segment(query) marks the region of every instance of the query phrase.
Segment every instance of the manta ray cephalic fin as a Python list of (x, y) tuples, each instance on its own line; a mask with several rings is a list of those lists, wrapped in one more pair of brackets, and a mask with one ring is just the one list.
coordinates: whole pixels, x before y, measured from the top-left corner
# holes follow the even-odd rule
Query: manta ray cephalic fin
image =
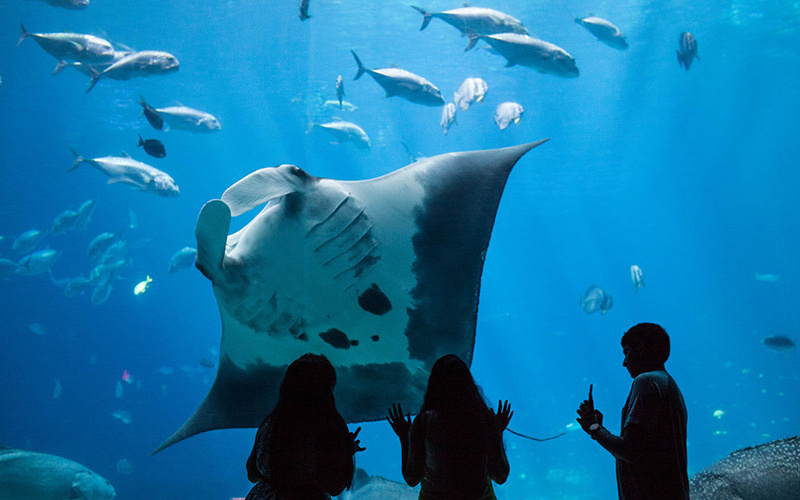
[(196, 262), (201, 272), (213, 282), (215, 277), (220, 272), (225, 250), (228, 233), (231, 221), (231, 212), (227, 204), (221, 200), (211, 200), (204, 205), (198, 217), (196, 228), (196, 237), (198, 244)]
[(303, 181), (309, 177), (301, 169), (293, 165), (281, 165), (277, 167), (263, 168), (248, 175), (231, 186), (223, 193), (222, 200), (230, 208), (231, 216), (235, 217), (269, 201), (286, 195), (301, 189)]

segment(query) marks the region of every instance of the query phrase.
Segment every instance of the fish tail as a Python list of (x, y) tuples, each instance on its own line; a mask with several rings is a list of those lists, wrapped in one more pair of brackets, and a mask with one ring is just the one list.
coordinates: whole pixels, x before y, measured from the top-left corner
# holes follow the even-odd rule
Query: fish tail
[(476, 44), (480, 37), (479, 35), (473, 32), (468, 33), (469, 41), (467, 45), (464, 50), (465, 52), (470, 50), (475, 47)]
[(90, 66), (88, 67), (92, 73), (91, 81), (90, 84), (86, 90), (85, 93), (89, 93), (97, 83), (99, 81), (101, 74), (95, 69)]
[(80, 155), (76, 152), (74, 148), (70, 147), (70, 149), (74, 156), (74, 161), (72, 165), (67, 171), (71, 171), (77, 168), (81, 163), (85, 161), (85, 158)]
[(144, 142), (140, 134), (139, 137), (139, 141), (137, 145), (137, 147), (140, 147), (144, 145)]
[(415, 6), (412, 5), (411, 7), (416, 10), (424, 16), (423, 19), (422, 24), (420, 28), (420, 31), (424, 30), (428, 25), (430, 22), (432, 18), (432, 14), (429, 12), (419, 7)]
[(352, 54), (358, 66), (358, 69), (356, 75), (355, 74), (354, 80), (358, 80), (363, 74), (366, 70), (361, 61), (353, 50), (351, 50), (351, 54)]
[(18, 47), (27, 37), (30, 34), (26, 29), (22, 23), (20, 23), (21, 33), (20, 37), (17, 43)]

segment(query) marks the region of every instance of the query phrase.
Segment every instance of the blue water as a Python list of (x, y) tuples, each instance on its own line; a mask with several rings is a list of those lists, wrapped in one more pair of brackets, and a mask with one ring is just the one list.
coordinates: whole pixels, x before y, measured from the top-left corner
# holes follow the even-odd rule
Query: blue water
[[(209, 389), (215, 371), (199, 364), (220, 346), (220, 322), (210, 283), (195, 269), (168, 275), (169, 256), (185, 245), (194, 246), (194, 225), (201, 206), (254, 169), (290, 162), (317, 176), (359, 180), (385, 174), (410, 162), (402, 141), (417, 155), (507, 146), (548, 137), (552, 140), (526, 156), (511, 173), (497, 217), (483, 275), (473, 372), (489, 400), (509, 399), (515, 409), (512, 428), (539, 436), (567, 431), (567, 436), (540, 445), (506, 435), (511, 476), (496, 492), (501, 499), (608, 499), (616, 494), (613, 459), (571, 423), (590, 383), (610, 430), (615, 431), (631, 380), (621, 364), (620, 334), (639, 321), (660, 322), (672, 336), (672, 356), (666, 365), (681, 387), (689, 410), (689, 473), (696, 472), (738, 448), (800, 433), (800, 364), (796, 352), (774, 352), (760, 343), (766, 335), (798, 336), (800, 292), (800, 183), (796, 147), (800, 131), (800, 3), (789, 1), (495, 1), (483, 5), (515, 15), (538, 37), (562, 46), (576, 58), (581, 77), (570, 81), (521, 67), (503, 68), (504, 59), (481, 48), (464, 54), (465, 38), (437, 18), (420, 33), (421, 16), (402, 1), (311, 1), (312, 20), (299, 22), (296, 2), (93, 1), (87, 11), (65, 11), (37, 1), (0, 0), (0, 236), (0, 256), (13, 259), (12, 238), (30, 228), (48, 229), (56, 215), (93, 197), (98, 205), (87, 231), (47, 237), (41, 245), (63, 252), (51, 271), (59, 279), (90, 271), (85, 248), (96, 234), (124, 229), (133, 210), (139, 228), (126, 230), (131, 260), (106, 303), (92, 305), (87, 295), (69, 298), (45, 276), (8, 276), (0, 280), (0, 444), (71, 457), (111, 480), (121, 499), (223, 499), (245, 496), (249, 488), (244, 468), (255, 431), (227, 430), (201, 434), (151, 457), (150, 452), (191, 414)], [(89, 78), (71, 69), (50, 77), (56, 61), (30, 39), (15, 48), (21, 20), (33, 32), (71, 31), (95, 34), (136, 49), (166, 49), (182, 62), (179, 73), (129, 81), (101, 80), (91, 93), (83, 94)], [(431, 79), (448, 101), (464, 77), (481, 76), (491, 87), (485, 102), (458, 113), (458, 123), (446, 137), (439, 128), (440, 110), (385, 97), (369, 76), (352, 82), (356, 67), (348, 49), (355, 49), (367, 67), (399, 66)], [(73, 160), (69, 146), (90, 157), (127, 152), (170, 173), (181, 187), (179, 199), (165, 199), (112, 184), (88, 166), (66, 173)], [(140, 114), (139, 93), (158, 108), (180, 102), (215, 114), (223, 130), (211, 135), (154, 131)], [(386, 423), (363, 424), (357, 465), (371, 472), (401, 481), (398, 444)], [(361, 151), (309, 129), (309, 123), (336, 115), (359, 124), (372, 138), (372, 151)], [(627, 36), (631, 49), (622, 53), (604, 45), (570, 19), (592, 13), (612, 20)], [(593, 283), (614, 295), (614, 306), (606, 315), (583, 313), (577, 297)], [(527, 110), (520, 123), (500, 132), (492, 121), (495, 106), (505, 100), (519, 101)], [(701, 59), (686, 73), (674, 55), (681, 30), (695, 33)], [(315, 110), (321, 100), (335, 99), (334, 82), (340, 73), (356, 112)], [(164, 141), (168, 156), (151, 160), (136, 146), (137, 134)], [(632, 263), (642, 267), (647, 287), (636, 293), (628, 276)], [(429, 0), (422, 5), (433, 12), (458, 7), (461, 3)], [(135, 297), (132, 288), (148, 274), (155, 279), (147, 293)], [(114, 391), (125, 369), (134, 377), (119, 400)], [(775, 284), (756, 280), (755, 273), (781, 275)], [(134, 466), (130, 475), (116, 470), (123, 457)], [(129, 425), (111, 415), (116, 409), (130, 412)], [(43, 325), (45, 335), (32, 333), (30, 323)], [(160, 374), (162, 365), (175, 368), (173, 375)], [(56, 379), (63, 390), (54, 398)]]

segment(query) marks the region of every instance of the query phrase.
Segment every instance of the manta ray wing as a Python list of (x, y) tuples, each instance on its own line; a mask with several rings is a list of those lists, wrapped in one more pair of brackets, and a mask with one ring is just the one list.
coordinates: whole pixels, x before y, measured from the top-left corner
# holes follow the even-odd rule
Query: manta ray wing
[[(446, 154), (422, 160), (379, 178), (348, 182), (310, 176), (297, 167), (286, 165), (255, 172), (203, 207), (196, 228), (198, 242), (197, 267), (212, 281), (223, 327), (218, 374), (205, 400), (184, 425), (155, 451), (162, 449), (195, 434), (215, 429), (258, 426), (277, 401), (280, 382), (290, 362), (306, 352), (325, 354), (338, 371), (335, 393), (338, 409), (348, 422), (383, 419), (390, 404), (399, 403), (411, 410), (420, 407), (430, 369), (438, 357), (453, 352), (470, 364), (474, 345), (481, 273), (498, 205), (510, 170), (524, 154), (544, 141), (504, 149)], [(267, 205), (247, 226), (228, 237), (232, 205), (240, 214), (268, 201)]]

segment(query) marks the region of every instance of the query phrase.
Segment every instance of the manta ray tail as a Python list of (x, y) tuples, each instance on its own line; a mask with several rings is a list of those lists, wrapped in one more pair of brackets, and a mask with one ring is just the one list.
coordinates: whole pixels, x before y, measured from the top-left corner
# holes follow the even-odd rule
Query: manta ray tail
[(420, 31), (424, 30), (428, 25), (430, 22), (432, 18), (432, 14), (429, 12), (419, 7), (415, 6), (412, 5), (411, 7), (416, 10), (424, 16), (422, 24), (420, 28)]
[(353, 50), (351, 50), (351, 54), (352, 54), (358, 66), (358, 69), (356, 75), (355, 74), (354, 80), (358, 80), (363, 74), (366, 70), (361, 61)]
[(196, 227), (197, 248), (196, 265), (201, 272), (209, 279), (214, 282), (221, 269), (231, 218), (231, 212), (227, 204), (220, 200), (212, 200), (205, 204), (201, 210)]

